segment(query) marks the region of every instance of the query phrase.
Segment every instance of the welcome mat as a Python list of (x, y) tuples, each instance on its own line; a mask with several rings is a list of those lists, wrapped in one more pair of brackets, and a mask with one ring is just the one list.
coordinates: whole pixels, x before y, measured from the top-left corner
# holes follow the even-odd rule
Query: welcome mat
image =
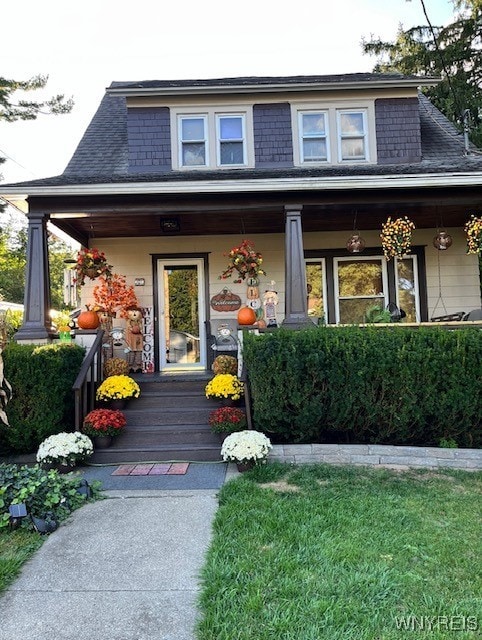
[(152, 463), (143, 464), (121, 465), (111, 473), (112, 476), (148, 476), (171, 475), (185, 475), (189, 467), (189, 463), (160, 463), (156, 464)]

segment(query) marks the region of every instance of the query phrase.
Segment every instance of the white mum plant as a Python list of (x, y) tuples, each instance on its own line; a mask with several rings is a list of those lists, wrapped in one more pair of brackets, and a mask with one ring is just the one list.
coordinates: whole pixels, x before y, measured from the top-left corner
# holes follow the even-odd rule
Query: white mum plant
[(239, 463), (245, 463), (249, 461), (265, 460), (272, 446), (268, 437), (261, 433), (253, 430), (243, 430), (245, 431), (236, 432), (228, 436), (224, 441), (221, 450), (221, 455), (224, 461), (231, 461)]
[(84, 460), (93, 454), (93, 444), (89, 437), (79, 432), (68, 433), (63, 432), (48, 437), (40, 444), (36, 458), (38, 463), (45, 464), (52, 464), (71, 465)]

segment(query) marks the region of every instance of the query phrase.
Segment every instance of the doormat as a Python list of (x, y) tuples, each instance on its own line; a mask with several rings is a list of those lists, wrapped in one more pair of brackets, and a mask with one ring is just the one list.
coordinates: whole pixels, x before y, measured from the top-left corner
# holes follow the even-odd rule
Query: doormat
[(171, 475), (185, 475), (189, 467), (189, 463), (148, 463), (142, 464), (120, 465), (117, 469), (113, 471), (112, 476), (148, 476)]

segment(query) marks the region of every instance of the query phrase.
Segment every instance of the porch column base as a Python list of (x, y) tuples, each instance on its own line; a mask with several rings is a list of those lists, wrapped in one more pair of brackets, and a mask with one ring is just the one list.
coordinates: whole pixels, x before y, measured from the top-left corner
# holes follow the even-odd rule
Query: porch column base
[(34, 328), (30, 329), (27, 327), (23, 326), (15, 333), (14, 338), (15, 342), (19, 343), (28, 344), (47, 344), (51, 343), (53, 338), (53, 334), (49, 333), (43, 328), (36, 329)]
[(281, 324), (281, 327), (287, 329), (297, 330), (315, 327), (317, 325), (308, 317), (301, 317), (297, 318), (293, 316), (284, 319)]

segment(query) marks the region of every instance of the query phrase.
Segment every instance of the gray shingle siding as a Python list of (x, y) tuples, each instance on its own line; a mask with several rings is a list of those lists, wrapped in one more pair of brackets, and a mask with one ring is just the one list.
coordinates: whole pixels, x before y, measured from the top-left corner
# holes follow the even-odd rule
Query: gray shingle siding
[(128, 109), (127, 114), (128, 151), (129, 172), (142, 172), (171, 170), (171, 146), (169, 109), (164, 107), (154, 108), (143, 107)]
[(258, 104), (253, 107), (254, 140), (255, 154), (255, 168), (293, 167), (293, 144), (291, 126), (291, 112), (289, 103), (281, 103), (279, 104)]
[(417, 98), (395, 98), (391, 99), (379, 99), (375, 101), (375, 109), (378, 164), (416, 163), (421, 161), (422, 157), (419, 106)]

